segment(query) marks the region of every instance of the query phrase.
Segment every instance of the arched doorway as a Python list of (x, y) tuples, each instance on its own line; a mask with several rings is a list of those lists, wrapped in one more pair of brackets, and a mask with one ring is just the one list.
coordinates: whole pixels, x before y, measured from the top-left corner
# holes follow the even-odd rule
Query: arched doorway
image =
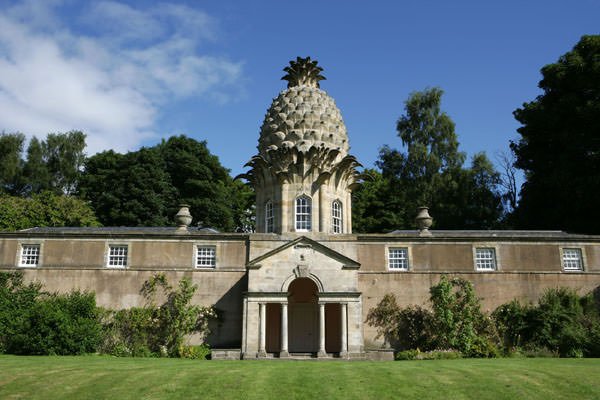
[(297, 278), (290, 284), (288, 289), (289, 319), (289, 351), (296, 353), (313, 353), (318, 351), (319, 343), (318, 292), (318, 287), (310, 278)]

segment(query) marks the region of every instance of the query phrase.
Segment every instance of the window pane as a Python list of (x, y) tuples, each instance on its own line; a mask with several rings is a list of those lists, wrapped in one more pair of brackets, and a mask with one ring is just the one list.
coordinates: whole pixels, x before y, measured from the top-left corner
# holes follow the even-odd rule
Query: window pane
[(196, 267), (201, 268), (216, 268), (216, 254), (215, 247), (209, 246), (198, 246), (196, 256)]
[(390, 248), (388, 252), (388, 265), (389, 269), (400, 270), (408, 270), (408, 253), (407, 248)]
[(274, 218), (273, 205), (270, 201), (266, 204), (265, 209), (265, 229), (267, 233), (270, 233), (274, 232)]
[(337, 201), (332, 202), (332, 227), (333, 233), (342, 233), (342, 207), (341, 202)]
[(564, 270), (583, 270), (583, 265), (582, 258), (581, 249), (573, 248), (567, 249), (566, 247), (563, 251), (563, 266)]
[(20, 266), (37, 266), (39, 263), (40, 245), (36, 244), (30, 244), (28, 245), (22, 245), (21, 253)]
[(110, 245), (109, 248), (108, 266), (115, 267), (124, 267), (127, 265), (128, 245)]
[(496, 265), (495, 248), (476, 248), (476, 270), (496, 270)]
[(296, 230), (301, 231), (311, 231), (311, 199), (306, 196), (302, 196), (296, 199)]

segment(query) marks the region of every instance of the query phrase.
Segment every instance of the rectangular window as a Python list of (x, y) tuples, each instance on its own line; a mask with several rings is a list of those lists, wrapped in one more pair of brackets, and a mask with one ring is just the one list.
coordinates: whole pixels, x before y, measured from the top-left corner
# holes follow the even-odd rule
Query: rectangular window
[(302, 196), (296, 199), (296, 231), (311, 231), (311, 199), (306, 196)]
[(19, 265), (25, 267), (33, 267), (38, 266), (40, 257), (40, 244), (22, 244), (21, 249), (20, 261)]
[(128, 252), (128, 245), (109, 245), (109, 250), (107, 264), (108, 267), (123, 268), (127, 266)]
[(196, 253), (196, 268), (216, 268), (216, 251), (215, 247), (211, 246), (198, 246)]
[(575, 248), (562, 248), (563, 260), (563, 269), (566, 271), (579, 271), (583, 270), (583, 265), (582, 254), (581, 249)]
[(476, 269), (482, 271), (492, 271), (496, 270), (496, 256), (494, 248), (476, 248), (475, 255), (475, 259)]
[(342, 206), (340, 201), (334, 201), (332, 204), (332, 223), (333, 233), (338, 234), (338, 233), (342, 233)]
[(273, 203), (269, 201), (266, 205), (265, 208), (265, 218), (266, 232), (269, 233), (273, 233), (274, 231), (274, 220)]
[(407, 271), (409, 267), (408, 252), (408, 248), (390, 248), (388, 251), (388, 266), (390, 270), (400, 270)]

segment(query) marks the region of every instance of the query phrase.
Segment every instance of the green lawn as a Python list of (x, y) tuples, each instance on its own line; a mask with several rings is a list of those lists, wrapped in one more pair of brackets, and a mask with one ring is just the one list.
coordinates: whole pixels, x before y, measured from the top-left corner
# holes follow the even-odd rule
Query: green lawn
[(195, 398), (208, 399), (400, 399), (595, 399), (600, 398), (600, 359), (539, 359), (453, 360), (386, 362), (244, 361), (203, 361), (172, 359), (116, 358), (95, 356), (75, 357), (30, 357), (0, 356), (0, 399), (191, 399)]

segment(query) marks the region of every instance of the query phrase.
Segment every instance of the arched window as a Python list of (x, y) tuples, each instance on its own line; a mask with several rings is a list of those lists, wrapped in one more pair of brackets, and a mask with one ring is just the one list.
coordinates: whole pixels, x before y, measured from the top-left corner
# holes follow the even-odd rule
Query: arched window
[(312, 227), (311, 226), (311, 198), (305, 195), (296, 198), (295, 224), (296, 231), (310, 231)]
[(334, 234), (338, 234), (343, 232), (342, 223), (343, 219), (342, 218), (342, 204), (339, 200), (335, 200), (332, 204), (332, 230)]
[(266, 233), (270, 233), (274, 232), (274, 220), (273, 203), (270, 201), (268, 201), (265, 206), (265, 229)]

